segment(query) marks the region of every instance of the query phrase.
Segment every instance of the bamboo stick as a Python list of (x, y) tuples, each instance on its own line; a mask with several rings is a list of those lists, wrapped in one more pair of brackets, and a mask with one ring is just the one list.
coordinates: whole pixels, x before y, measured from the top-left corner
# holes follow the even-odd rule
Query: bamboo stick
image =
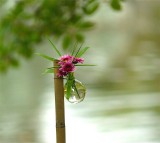
[[(63, 78), (61, 78), (57, 77), (58, 69), (59, 68), (54, 68), (54, 79), (55, 95), (55, 104), (56, 120), (56, 137), (57, 143), (64, 143), (66, 142), (65, 135), (65, 119), (64, 98), (64, 91), (63, 82)], [(58, 61), (54, 61), (54, 66), (58, 66)]]

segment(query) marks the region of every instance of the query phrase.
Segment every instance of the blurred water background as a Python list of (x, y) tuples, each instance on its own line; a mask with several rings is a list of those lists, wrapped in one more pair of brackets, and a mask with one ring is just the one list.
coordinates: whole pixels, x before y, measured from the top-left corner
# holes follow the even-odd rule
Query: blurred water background
[[(81, 67), (77, 70), (76, 75), (77, 79), (81, 81), (86, 85), (87, 93), (85, 100), (79, 104), (71, 104), (65, 100), (66, 116), (66, 129), (67, 143), (108, 143), (160, 143), (160, 25), (160, 0), (139, 0), (131, 1), (124, 2), (123, 10), (119, 12), (114, 11), (105, 5), (101, 5), (99, 10), (91, 19), (97, 23), (96, 28), (86, 34), (86, 40), (85, 44), (91, 47), (84, 57), (87, 63), (96, 64), (96, 67)], [(0, 143), (53, 143), (56, 141), (55, 136), (55, 124), (54, 91), (53, 75), (42, 75), (43, 70), (47, 67), (53, 64), (37, 56), (34, 56), (34, 58), (28, 61), (24, 60), (19, 68), (10, 70), (7, 74), (0, 74)], [(50, 45), (47, 40), (37, 47), (38, 53), (51, 53)]]

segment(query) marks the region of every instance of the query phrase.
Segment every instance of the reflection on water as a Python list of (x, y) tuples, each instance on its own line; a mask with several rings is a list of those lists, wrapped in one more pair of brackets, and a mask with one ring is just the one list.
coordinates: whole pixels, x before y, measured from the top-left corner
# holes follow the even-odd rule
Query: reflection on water
[[(108, 142), (113, 143), (156, 143), (160, 142), (160, 104), (160, 93), (126, 93), (121, 91), (113, 92), (108, 92), (106, 89), (100, 88), (87, 87), (87, 95), (84, 102), (75, 105), (66, 101), (66, 125), (67, 143), (75, 143), (90, 142), (95, 143), (100, 142), (104, 143)], [(55, 142), (55, 119), (54, 102), (53, 83), (52, 76), (41, 76), (40, 71), (33, 68), (34, 73), (29, 74), (29, 67), (33, 64), (24, 64), (25, 66), (18, 72), (12, 72), (5, 76), (1, 74), (0, 87), (0, 143), (51, 143)], [(25, 76), (21, 73), (26, 73), (26, 76)], [(35, 80), (32, 80), (33, 76)]]
[[(3, 143), (11, 143), (9, 142), (16, 143), (35, 142), (37, 141), (36, 137), (37, 135), (38, 123), (38, 119), (39, 109), (41, 97), (41, 92), (43, 92), (43, 88), (41, 88), (41, 84), (38, 79), (41, 76), (36, 76), (35, 77), (36, 73), (30, 73), (29, 68), (26, 63), (26, 67), (22, 68), (20, 71), (16, 71), (12, 70), (11, 72), (6, 75), (1, 75), (0, 78), (0, 142)], [(34, 80), (32, 80), (32, 75), (34, 78)], [(31, 64), (30, 67), (31, 69)]]
[[(129, 94), (122, 94), (118, 95), (115, 93), (110, 93), (105, 90), (101, 90), (89, 88), (88, 95), (85, 100), (82, 104), (73, 105), (73, 104), (66, 103), (66, 115), (67, 137), (67, 142), (72, 143), (77, 142), (75, 143), (88, 142), (96, 143), (98, 142), (107, 143), (105, 142), (116, 143), (158, 143), (160, 140), (160, 132), (159, 134), (160, 126), (160, 110), (159, 97), (160, 99), (159, 93), (155, 93)], [(46, 98), (48, 104), (44, 106), (43, 117), (42, 121), (47, 124), (47, 128), (45, 126), (44, 142), (51, 143), (55, 141), (55, 136), (53, 137), (54, 130), (54, 126), (55, 122), (53, 123), (54, 117), (50, 114), (54, 112), (54, 108), (53, 103), (51, 97), (52, 93), (48, 93), (48, 99)], [(106, 96), (101, 97), (105, 94)]]

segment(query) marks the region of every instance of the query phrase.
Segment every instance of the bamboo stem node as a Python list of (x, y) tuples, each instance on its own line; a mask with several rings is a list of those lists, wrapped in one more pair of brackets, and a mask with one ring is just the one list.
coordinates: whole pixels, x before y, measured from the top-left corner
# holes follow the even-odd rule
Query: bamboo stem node
[(56, 128), (65, 128), (65, 123), (63, 122), (58, 122), (60, 123), (56, 123)]

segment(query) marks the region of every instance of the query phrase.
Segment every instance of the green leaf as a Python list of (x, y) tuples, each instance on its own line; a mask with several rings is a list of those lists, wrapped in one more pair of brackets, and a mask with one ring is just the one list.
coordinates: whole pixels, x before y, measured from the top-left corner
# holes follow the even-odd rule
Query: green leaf
[(12, 57), (11, 60), (12, 58), (11, 62), (12, 66), (17, 67), (19, 65), (18, 60)]
[(43, 54), (39, 53), (35, 53), (35, 54), (40, 56), (48, 60), (52, 61), (57, 60), (53, 58)]
[(54, 69), (52, 68), (48, 68), (42, 73), (45, 74), (50, 73), (54, 73)]
[(113, 9), (116, 10), (121, 10), (121, 7), (120, 0), (111, 0), (110, 4)]
[(80, 51), (77, 55), (77, 57), (81, 57), (89, 48), (90, 47), (86, 47)]
[(88, 29), (93, 27), (94, 25), (94, 23), (92, 22), (86, 21), (88, 22), (79, 23), (78, 26), (79, 28), (84, 29)]
[(76, 33), (76, 40), (81, 43), (82, 42), (84, 42), (84, 36), (83, 35), (78, 33), (77, 35)]
[(67, 86), (67, 91), (66, 96), (67, 94), (66, 98), (69, 99), (71, 95), (72, 89), (73, 84), (75, 79), (73, 73), (69, 73), (67, 79), (67, 84), (66, 82)]
[(98, 8), (99, 7), (99, 3), (91, 3), (91, 4), (83, 8), (84, 13), (90, 15), (94, 13)]
[(67, 94), (66, 98), (69, 99), (71, 95), (73, 82), (74, 80), (72, 78), (71, 80), (67, 80)]
[(50, 73), (54, 73), (54, 68), (59, 68), (59, 66), (55, 66), (53, 67), (47, 68), (43, 73), (43, 74)]
[(61, 56), (61, 53), (60, 52), (53, 43), (50, 39), (48, 39), (52, 45), (54, 50), (56, 51), (59, 56)]

